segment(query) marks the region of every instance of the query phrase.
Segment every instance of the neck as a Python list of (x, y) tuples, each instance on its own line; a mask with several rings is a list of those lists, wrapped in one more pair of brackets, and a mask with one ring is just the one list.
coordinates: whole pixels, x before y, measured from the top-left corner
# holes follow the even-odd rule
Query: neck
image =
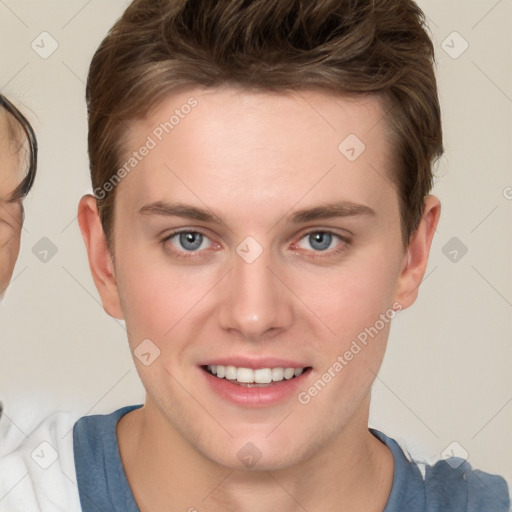
[(393, 466), (392, 456), (387, 448), (368, 431), (368, 424), (369, 395), (360, 413), (333, 440), (318, 448), (315, 455), (297, 465), (272, 471), (234, 470), (220, 465), (201, 454), (168, 425), (150, 401), (145, 406), (126, 415), (118, 422), (117, 432), (121, 456), (130, 486), (141, 512), (178, 511), (221, 512), (258, 512), (262, 510), (278, 509), (284, 512), (311, 510), (357, 510), (363, 512), (381, 512), (385, 507), (392, 486)]

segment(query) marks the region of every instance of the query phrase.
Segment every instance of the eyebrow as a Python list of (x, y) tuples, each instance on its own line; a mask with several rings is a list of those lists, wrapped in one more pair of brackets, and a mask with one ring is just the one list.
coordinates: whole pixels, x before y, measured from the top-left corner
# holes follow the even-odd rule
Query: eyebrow
[(142, 215), (173, 216), (181, 217), (196, 220), (212, 223), (224, 224), (221, 218), (214, 214), (210, 211), (192, 206), (179, 203), (172, 204), (161, 201), (157, 201), (146, 205), (141, 208), (138, 213)]
[(307, 209), (299, 210), (292, 215), (290, 219), (292, 223), (301, 223), (314, 220), (325, 220), (333, 218), (365, 215), (372, 216), (376, 216), (376, 212), (371, 208), (365, 205), (355, 203), (348, 201), (338, 201)]
[[(350, 201), (337, 201), (311, 208), (299, 210), (293, 213), (288, 220), (292, 223), (296, 224), (316, 220), (325, 220), (334, 218), (360, 216), (364, 215), (375, 216), (376, 212), (371, 208), (365, 205), (354, 203)], [(192, 206), (179, 203), (169, 203), (161, 201), (157, 201), (146, 205), (141, 208), (138, 213), (141, 215), (174, 216), (212, 223), (225, 224), (222, 218), (208, 210)]]

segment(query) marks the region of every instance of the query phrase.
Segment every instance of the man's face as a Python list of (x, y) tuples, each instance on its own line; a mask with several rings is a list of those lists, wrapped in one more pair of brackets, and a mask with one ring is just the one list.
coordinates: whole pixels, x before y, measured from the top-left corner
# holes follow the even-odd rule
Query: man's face
[[(219, 89), (175, 94), (162, 103), (145, 120), (133, 123), (123, 164), (143, 145), (151, 148), (118, 186), (115, 209), (115, 271), (120, 301), (136, 366), (148, 395), (146, 404), (162, 434), (173, 430), (205, 456), (229, 467), (241, 467), (245, 456), (262, 457), (257, 468), (285, 468), (318, 452), (345, 430), (366, 426), (370, 388), (383, 358), (391, 319), (397, 306), (397, 283), (404, 261), (397, 193), (390, 179), (389, 152), (380, 102), (376, 98), (346, 99), (312, 91), (291, 95), (261, 94)], [(261, 386), (243, 386), (207, 373), (208, 364), (270, 370), (270, 375), (283, 378), (280, 367), (306, 369), (299, 377)], [(168, 134), (160, 127), (178, 109), (182, 116)], [(188, 209), (204, 210), (212, 219), (199, 215), (175, 216), (177, 204), (185, 215)], [(323, 208), (337, 206), (337, 216), (322, 215)], [(194, 108), (183, 108), (191, 96), (198, 102)], [(243, 380), (246, 370), (236, 374)]]
[(22, 210), (21, 203), (9, 201), (12, 193), (20, 183), (19, 168), (19, 161), (17, 157), (13, 152), (11, 144), (6, 138), (2, 125), (0, 123), (0, 153), (1, 157), (0, 164), (0, 298), (7, 287), (11, 278), (19, 251), (22, 222)]

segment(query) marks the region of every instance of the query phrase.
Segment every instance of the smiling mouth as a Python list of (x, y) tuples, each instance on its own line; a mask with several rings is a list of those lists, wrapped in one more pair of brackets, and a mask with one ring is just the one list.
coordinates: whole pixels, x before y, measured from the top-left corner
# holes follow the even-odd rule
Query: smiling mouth
[(241, 367), (217, 365), (209, 365), (200, 367), (205, 371), (216, 378), (226, 380), (236, 385), (247, 387), (266, 387), (279, 384), (279, 383), (294, 379), (311, 370), (311, 367), (296, 368), (288, 367), (289, 368), (281, 367), (265, 368), (253, 369)]

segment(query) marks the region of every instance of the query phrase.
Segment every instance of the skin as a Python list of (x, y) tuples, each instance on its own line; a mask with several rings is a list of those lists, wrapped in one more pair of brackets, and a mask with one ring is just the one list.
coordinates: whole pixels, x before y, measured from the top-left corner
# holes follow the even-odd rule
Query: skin
[[(206, 359), (232, 355), (290, 357), (312, 368), (301, 390), (307, 390), (350, 346), (354, 339), (388, 310), (408, 308), (416, 299), (441, 209), (437, 197), (426, 197), (424, 216), (408, 247), (402, 245), (397, 194), (389, 179), (390, 157), (380, 101), (375, 97), (353, 100), (317, 91), (303, 91), (299, 94), (251, 93), (233, 89), (196, 89), (168, 97), (143, 120), (133, 122), (126, 141), (127, 156), (140, 147), (155, 128), (193, 95), (199, 105), (123, 179), (116, 192), (113, 259), (108, 250), (93, 196), (83, 196), (79, 208), (79, 220), (93, 276), (107, 314), (125, 319), (131, 352), (147, 337), (159, 348), (161, 354), (149, 367), (133, 358), (147, 393), (144, 407), (123, 417), (116, 426), (121, 456), (132, 491), (141, 511), (182, 510), (251, 512), (271, 509), (320, 511), (343, 510), (382, 511), (390, 494), (394, 465), (390, 451), (367, 430), (371, 387), (383, 359), (390, 326), (386, 325), (307, 406), (299, 403), (296, 396), (276, 406), (251, 409), (226, 402), (207, 387), (198, 365)], [(375, 213), (291, 223), (292, 213), (336, 201), (348, 201), (371, 208)], [(138, 214), (142, 207), (156, 201), (179, 202), (210, 210), (223, 220), (222, 224), (171, 216)], [(367, 150), (352, 163), (339, 152), (338, 145), (351, 133), (363, 140)], [(164, 241), (177, 229), (204, 232), (207, 236), (195, 252), (181, 246), (179, 236)], [(236, 253), (236, 247), (249, 235), (263, 247), (263, 253), (250, 265)], [(247, 469), (236, 454), (249, 441), (263, 454), (257, 464)], [(319, 231), (336, 233), (328, 249), (321, 251), (308, 234)], [(178, 256), (193, 253), (187, 260)]]
[(19, 252), (21, 235), (23, 217), (21, 201), (10, 201), (11, 194), (20, 183), (19, 159), (12, 149), (11, 143), (4, 134), (4, 130), (3, 123), (0, 123), (0, 154), (2, 157), (0, 164), (0, 298), (3, 295), (10, 281)]

